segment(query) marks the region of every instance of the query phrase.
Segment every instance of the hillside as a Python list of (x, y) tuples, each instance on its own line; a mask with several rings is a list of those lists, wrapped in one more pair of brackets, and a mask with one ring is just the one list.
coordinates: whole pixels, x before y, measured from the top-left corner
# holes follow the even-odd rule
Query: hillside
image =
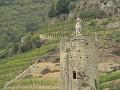
[(83, 0), (67, 0), (69, 1), (63, 0), (60, 2), (57, 0), (44, 0), (46, 1), (40, 0), (9, 0), (1, 0), (0, 3), (0, 19), (1, 17), (0, 24), (0, 55), (1, 53), (0, 58), (4, 58), (10, 56), (20, 53), (23, 53), (32, 50), (32, 49), (41, 47), (41, 45), (45, 43), (45, 42), (41, 40), (38, 36), (34, 36), (31, 34), (35, 33), (45, 27), (50, 26), (50, 25), (58, 22), (64, 20), (69, 20), (73, 19), (73, 21), (78, 14), (82, 19), (91, 18), (107, 18), (114, 15), (116, 16), (120, 14), (118, 14), (119, 8), (119, 1), (109, 0), (110, 1), (100, 0), (99, 1), (93, 0), (89, 1)]
[[(48, 13), (54, 1), (56, 6), (57, 0), (2, 0), (0, 2), (0, 89), (9, 90), (58, 90), (59, 84), (60, 67), (59, 66), (59, 45), (61, 37), (71, 37), (75, 35), (75, 19), (78, 14), (82, 19), (82, 23), (83, 27), (82, 34), (85, 35), (92, 36), (96, 38), (96, 47), (98, 51), (99, 55), (99, 72), (100, 78), (99, 82), (100, 84), (99, 86), (100, 90), (119, 90), (120, 86), (120, 60), (119, 62), (120, 56), (120, 19), (116, 13), (114, 17), (110, 12), (108, 16), (106, 12), (102, 12), (107, 8), (102, 8), (99, 12), (96, 5), (100, 6), (104, 4), (107, 6), (111, 3), (108, 3), (115, 0), (110, 0), (106, 1), (104, 0), (100, 0), (98, 3), (97, 0), (88, 1), (84, 0), (78, 1), (80, 0), (70, 0), (69, 6), (73, 7), (75, 4), (75, 8), (71, 8), (67, 18), (65, 16), (65, 20), (61, 17), (64, 17), (65, 13), (59, 15), (54, 17), (48, 17)], [(108, 8), (111, 12), (110, 8), (117, 3), (112, 2), (112, 5)], [(32, 68), (28, 68), (32, 66), (33, 64)]]
[(47, 22), (48, 18), (47, 16), (48, 10), (51, 4), (52, 0), (0, 0), (0, 43), (1, 41), (0, 46), (0, 50), (5, 49), (9, 47), (11, 47), (15, 44), (19, 42), (20, 42), (21, 39), (26, 33), (35, 31), (39, 30), (37, 29), (42, 27), (45, 22)]
[[(40, 29), (40, 31), (35, 33), (35, 35), (38, 35), (43, 39), (47, 40), (43, 47), (45, 49), (40, 48), (40, 49), (32, 50), (31, 52), (22, 54), (23, 56), (20, 55), (14, 56), (14, 58), (11, 57), (7, 59), (3, 59), (0, 66), (1, 66), (1, 73), (3, 73), (3, 75), (1, 75), (1, 84), (5, 85), (6, 82), (11, 80), (13, 79), (22, 72), (35, 62), (34, 58), (38, 57), (43, 53), (42, 55), (45, 53), (48, 53), (48, 51), (51, 51), (51, 54), (45, 55), (43, 59), (40, 58), (36, 60), (39, 62), (31, 71), (30, 69), (29, 74), (28, 74), (20, 78), (21, 79), (18, 78), (7, 86), (6, 90), (15, 90), (19, 88), (21, 90), (25, 89), (27, 90), (29, 88), (26, 86), (30, 86), (29, 89), (32, 90), (33, 88), (37, 90), (38, 88), (42, 90), (44, 89), (47, 90), (47, 86), (50, 86), (53, 90), (58, 87), (58, 83), (54, 84), (56, 82), (58, 82), (59, 74), (59, 67), (58, 68), (54, 67), (54, 65), (58, 65), (59, 66), (59, 62), (55, 60), (59, 60), (59, 53), (59, 48), (57, 49), (58, 51), (57, 53), (56, 52), (54, 53), (54, 44), (59, 46), (59, 41), (61, 37), (70, 37), (74, 35), (74, 22), (69, 22), (71, 21), (68, 22), (63, 22), (57, 23), (53, 25), (46, 28)], [(112, 64), (113, 66), (120, 63), (119, 61), (119, 43), (120, 37), (119, 39), (120, 33), (119, 28), (114, 28), (114, 30), (111, 29), (107, 27), (109, 24), (118, 22), (118, 19), (120, 18), (105, 18), (107, 19), (102, 19), (95, 21), (97, 20), (91, 19), (87, 20), (83, 20), (84, 24), (83, 35), (95, 36), (95, 31), (97, 34), (97, 46), (99, 53), (99, 57), (100, 57), (99, 61), (100, 73), (105, 73), (111, 73), (109, 78), (109, 74), (108, 75), (108, 76), (105, 74), (105, 79), (101, 77), (100, 81), (101, 83), (102, 84), (109, 81), (119, 79), (119, 71), (116, 71), (118, 72), (114, 74), (114, 72), (110, 70), (109, 72), (109, 70)], [(41, 68), (45, 69), (47, 66), (47, 68), (51, 67), (49, 72), (46, 74), (41, 76), (41, 74), (37, 71), (40, 71)], [(92, 24), (95, 23), (99, 26), (98, 28), (94, 28)], [(14, 71), (13, 77), (11, 77), (11, 71), (15, 70)], [(102, 70), (103, 67), (107, 67), (109, 69)], [(9, 70), (10, 72), (4, 73), (2, 72)], [(106, 24), (104, 25), (104, 23), (108, 21), (110, 21)], [(44, 79), (46, 83), (42, 82)], [(5, 79), (6, 80), (2, 79), (7, 76)], [(56, 78), (53, 77), (55, 74)], [(41, 49), (42, 49), (43, 52), (41, 52)], [(26, 65), (26, 63), (30, 63)], [(103, 24), (104, 26), (104, 28), (103, 29)], [(116, 52), (117, 47), (118, 49)], [(105, 28), (106, 26), (107, 28), (107, 29)], [(55, 55), (57, 54), (58, 52), (58, 55)], [(115, 77), (117, 78), (112, 78)], [(114, 38), (113, 36), (114, 34)], [(47, 48), (46, 46), (47, 44)], [(51, 50), (52, 48), (52, 52)], [(8, 61), (9, 59), (9, 63)], [(102, 65), (102, 69), (101, 67)], [(51, 85), (50, 83), (51, 81)]]

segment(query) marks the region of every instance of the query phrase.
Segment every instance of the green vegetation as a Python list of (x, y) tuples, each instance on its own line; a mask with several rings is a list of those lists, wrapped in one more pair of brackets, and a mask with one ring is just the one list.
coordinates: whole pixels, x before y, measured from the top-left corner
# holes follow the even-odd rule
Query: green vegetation
[(40, 29), (42, 25), (43, 26), (44, 23), (48, 21), (47, 15), (49, 7), (50, 7), (50, 3), (54, 0), (0, 0), (0, 19), (1, 17), (0, 22), (0, 49), (6, 48), (4, 49), (12, 48), (12, 47), (14, 44), (18, 44), (19, 46), (22, 37), (24, 37), (28, 32), (32, 32), (32, 33), (38, 30), (39, 27)]
[(100, 79), (99, 83), (101, 84), (105, 83), (109, 81), (120, 79), (120, 71), (116, 71), (118, 72), (114, 72), (109, 74), (105, 74), (100, 77)]
[(56, 5), (56, 15), (64, 14), (64, 13), (68, 14), (69, 12), (69, 7), (68, 9), (69, 3), (69, 1), (67, 0), (58, 0), (57, 4)]
[(57, 45), (53, 43), (54, 44), (47, 45), (43, 47), (32, 50), (32, 51), (21, 54), (20, 54), (10, 57), (0, 60), (0, 74), (1, 72), (0, 79), (0, 88), (2, 88), (5, 84), (6, 83), (13, 79), (18, 75), (21, 73), (31, 65), (35, 62), (37, 61), (35, 60), (36, 58), (41, 56), (54, 48), (56, 48), (55, 46)]
[[(0, 82), (1, 88), (8, 82), (13, 79), (22, 72), (35, 62), (34, 58), (41, 56), (51, 50), (52, 49), (57, 47), (54, 47), (59, 41), (61, 37), (66, 37), (74, 35), (74, 22), (70, 21), (68, 22), (63, 22), (57, 23), (53, 25), (46, 28), (41, 29), (39, 30), (35, 33), (27, 37), (26, 35), (26, 40), (27, 42), (32, 40), (36, 43), (33, 43), (33, 47), (34, 45), (36, 46), (38, 36), (41, 34), (42, 35), (48, 37), (48, 38), (47, 42), (45, 42), (44, 46), (40, 48), (34, 49), (28, 52), (16, 55), (11, 57), (5, 58), (0, 60), (0, 69), (1, 69), (0, 73), (3, 73), (0, 76)], [(103, 36), (110, 37), (116, 32), (114, 31), (113, 31), (101, 29), (103, 27), (95, 28), (93, 27), (100, 24), (96, 21), (92, 20), (86, 21), (88, 20), (83, 20), (84, 25), (86, 25), (86, 29), (85, 27), (82, 33), (85, 35), (89, 35), (93, 36), (95, 35), (95, 31), (97, 32), (97, 36), (100, 37), (105, 37)], [(31, 85), (31, 82), (37, 82), (35, 83), (36, 85), (38, 84), (37, 81), (32, 81), (28, 79), (26, 79), (27, 81), (23, 80), (24, 81), (20, 80), (13, 82), (13, 84), (19, 82), (17, 81), (21, 81), (18, 83), (22, 84), (20, 82), (26, 83), (26, 85), (27, 87), (27, 83), (25, 82), (29, 81), (28, 82), (28, 86)], [(105, 80), (104, 77), (100, 77), (102, 78), (100, 82), (101, 82), (101, 84), (108, 81), (113, 80), (115, 79), (111, 76), (110, 77), (106, 75), (107, 78)], [(104, 41), (103, 40), (97, 42), (101, 43), (103, 46), (107, 44), (102, 42)], [(20, 87), (16, 87), (17, 89), (20, 88)], [(115, 77), (117, 76), (115, 75), (114, 75)], [(97, 23), (92, 23), (95, 22)], [(109, 79), (112, 78), (113, 78), (113, 79)], [(38, 45), (40, 45), (39, 43)], [(21, 87), (22, 88), (22, 85)]]
[(72, 9), (74, 9), (71, 3), (75, 1), (78, 1), (76, 0), (57, 0), (57, 1), (54, 5), (54, 2), (51, 6), (51, 7), (48, 12), (48, 16), (50, 17), (54, 17), (58, 16), (62, 14), (69, 14)]
[(81, 11), (80, 13), (80, 17), (83, 18), (89, 18), (93, 17), (94, 18), (102, 18), (106, 17), (106, 14), (101, 10), (94, 8), (90, 9), (88, 9), (84, 11)]
[[(79, 15), (82, 19), (83, 25), (82, 35), (96, 36), (98, 41), (96, 42), (98, 46), (96, 47), (103, 47), (101, 48), (109, 47), (113, 44), (113, 40), (116, 44), (120, 42), (120, 29), (118, 28), (113, 30), (113, 29), (106, 28), (106, 26), (117, 21), (119, 22), (120, 18), (116, 17), (112, 18), (107, 16), (105, 12), (103, 12), (98, 6), (96, 1), (95, 6), (93, 6), (89, 1), (83, 0), (30, 0), (0, 0), (0, 54), (0, 89), (2, 89), (4, 85), (13, 79), (25, 70), (34, 63), (36, 62), (36, 59), (54, 49), (55, 49), (59, 42), (61, 37), (70, 37), (74, 35), (75, 35), (75, 21), (74, 17)], [(11, 83), (5, 90), (34, 90), (32, 89), (38, 90), (42, 88), (41, 90), (58, 90), (58, 80), (52, 78), (45, 79), (40, 77), (36, 78), (35, 78), (29, 77), (31, 78), (18, 79)], [(113, 81), (119, 79), (120, 79), (120, 72), (112, 72), (114, 73), (101, 75), (100, 78), (100, 87), (101, 89), (107, 87), (106, 85), (109, 81)], [(62, 15), (65, 16), (64, 21), (58, 20), (56, 20), (56, 18), (60, 18)], [(111, 52), (116, 55), (120, 55), (120, 54), (119, 50), (118, 50)], [(52, 21), (49, 21), (51, 17), (52, 17), (53, 21), (55, 19), (54, 24), (49, 24), (48, 25), (48, 21), (51, 23)], [(70, 18), (70, 20), (66, 20), (72, 13), (74, 18)], [(108, 84), (111, 85), (112, 87), (112, 84)], [(98, 20), (95, 19), (97, 18)], [(60, 21), (62, 22), (57, 22)], [(120, 85), (115, 85), (118, 86)]]
[(39, 77), (40, 78), (36, 78), (30, 77), (32, 78), (23, 79), (19, 79), (10, 84), (8, 87), (11, 86), (9, 87), (18, 86), (34, 86), (34, 84), (37, 86), (49, 86), (47, 87), (52, 86), (58, 86), (58, 80), (53, 78), (45, 78), (47, 79), (43, 78)]
[[(118, 89), (117, 88), (120, 88), (119, 85), (116, 85), (120, 83), (120, 82), (118, 83), (114, 83), (115, 80), (120, 80), (120, 71), (117, 71), (109, 74), (105, 74), (100, 76), (99, 80), (100, 88), (99, 86), (100, 90), (103, 90), (105, 88), (112, 88), (110, 90), (120, 90)], [(115, 86), (114, 87), (114, 85), (115, 85)], [(116, 86), (116, 89), (115, 88)], [(113, 88), (114, 88), (115, 89), (113, 89)]]

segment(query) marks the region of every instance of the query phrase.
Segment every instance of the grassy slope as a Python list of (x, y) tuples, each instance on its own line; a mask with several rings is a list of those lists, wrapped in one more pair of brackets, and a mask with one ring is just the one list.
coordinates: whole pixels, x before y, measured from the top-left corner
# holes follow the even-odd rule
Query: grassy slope
[(1, 72), (0, 77), (0, 88), (2, 88), (5, 84), (6, 83), (13, 79), (18, 75), (28, 68), (29, 66), (33, 64), (36, 60), (33, 60), (36, 58), (40, 56), (41, 56), (46, 53), (50, 50), (54, 48), (55, 48), (56, 44), (51, 44), (49, 45), (45, 45), (45, 46), (31, 51), (23, 54), (16, 55), (12, 57), (7, 58), (0, 60), (0, 74)]
[[(52, 48), (51, 46), (46, 46), (42, 48), (38, 49), (36, 49), (27, 53), (22, 54), (2, 60), (1, 59), (0, 65), (0, 69), (1, 69), (0, 73), (2, 73), (2, 75), (0, 75), (0, 84), (2, 88), (4, 84), (14, 78), (23, 71), (31, 65), (33, 64), (34, 60), (33, 60), (34, 58), (47, 52), (50, 48), (52, 49), (54, 46), (53, 44)], [(52, 36), (53, 38), (54, 36), (53, 42), (55, 38), (56, 41), (54, 42), (58, 42), (61, 36), (71, 36), (72, 32), (73, 34), (74, 28), (74, 22), (59, 22), (61, 23), (56, 23), (56, 24), (50, 27), (45, 28), (38, 30), (40, 31), (35, 33), (38, 34), (42, 34), (47, 36), (48, 37)], [(115, 31), (111, 30), (101, 30), (101, 27), (99, 31), (97, 28), (97, 35), (103, 37), (103, 36), (110, 37), (114, 35), (116, 30)], [(26, 83), (26, 86), (33, 86), (31, 82), (35, 82), (35, 85), (38, 85), (38, 81), (37, 83), (36, 80), (31, 81), (32, 79), (31, 80), (27, 79), (26, 80), (28, 81), (23, 80), (19, 81), (20, 80), (13, 82), (13, 84), (16, 83), (15, 86), (21, 84), (21, 82)], [(89, 26), (88, 27), (84, 29), (83, 33), (89, 35), (94, 35), (94, 30), (96, 29), (90, 28), (88, 23), (90, 23), (89, 21), (85, 21), (85, 25)], [(103, 76), (101, 80), (103, 80), (101, 84), (105, 82), (106, 82), (103, 78)], [(47, 43), (50, 44), (52, 42), (51, 39), (50, 42)], [(107, 79), (109, 76), (110, 75), (106, 75)], [(103, 44), (103, 43), (102, 39), (100, 42)], [(118, 29), (117, 32), (120, 32)], [(61, 33), (61, 34), (59, 33), (60, 31)], [(57, 36), (59, 38), (56, 38)], [(21, 90), (23, 88), (19, 89)], [(67, 31), (68, 33), (65, 32)], [(56, 37), (54, 37), (55, 35)], [(110, 81), (109, 79), (108, 81)], [(105, 45), (106, 47), (106, 44)], [(27, 64), (29, 65), (26, 65)], [(12, 72), (13, 71), (15, 72)], [(114, 75), (113, 76), (114, 78)], [(54, 83), (54, 80), (53, 81)]]
[[(26, 24), (32, 23), (31, 22), (36, 24), (36, 28), (38, 25), (39, 29), (43, 23), (47, 21), (48, 17), (47, 19), (47, 13), (52, 1), (54, 0), (7, 0), (9, 1), (9, 3), (5, 3), (2, 6), (1, 3), (2, 1), (4, 2), (6, 1), (2, 0), (1, 2), (0, 0), (0, 49), (4, 47), (5, 48), (11, 46), (16, 42), (19, 42), (22, 36), (24, 36), (24, 35), (26, 31)], [(14, 3), (10, 3), (10, 2), (11, 1), (15, 2)]]
[[(117, 88), (120, 88), (119, 83), (120, 85), (120, 70), (118, 71), (116, 71), (109, 74), (104, 74), (100, 76), (99, 80), (100, 86), (100, 90), (103, 90), (105, 88), (111, 88), (113, 90), (120, 90)], [(118, 79), (118, 83), (117, 81)], [(115, 81), (117, 82), (114, 82)], [(118, 84), (118, 85), (117, 86), (117, 84)], [(114, 85), (115, 85), (115, 86), (114, 87)]]
[[(32, 51), (17, 55), (15, 55), (15, 56), (3, 59), (0, 60), (0, 69), (1, 69), (0, 73), (2, 73), (0, 76), (0, 88), (2, 88), (5, 84), (6, 83), (13, 79), (18, 75), (21, 73), (31, 65), (35, 62), (34, 58), (38, 57), (46, 53), (50, 50), (56, 47), (54, 46), (57, 45), (53, 43), (57, 43), (59, 40), (60, 39), (52, 39), (54, 40), (49, 40), (46, 44), (46, 45), (40, 48), (33, 50)], [(54, 31), (49, 31), (50, 32), (55, 32), (59, 31), (58, 27), (57, 26), (59, 25), (56, 25), (54, 26), (50, 29)], [(46, 34), (47, 36), (47, 31), (45, 31), (49, 28), (44, 28), (46, 29), (40, 30), (40, 34), (42, 31), (42, 34)], [(65, 33), (63, 32), (67, 29), (63, 28), (67, 25), (63, 25), (62, 30), (63, 35)], [(58, 28), (56, 29), (54, 30), (54, 28)], [(68, 27), (71, 25), (66, 26)], [(70, 30), (69, 28), (68, 32)]]
[[(20, 38), (24, 33), (25, 28), (24, 26), (26, 22), (34, 21), (38, 23), (40, 26), (44, 18), (42, 17), (48, 15), (46, 14), (50, 3), (51, 3), (51, 0), (35, 0), (41, 2), (34, 2), (33, 4), (32, 0), (16, 0), (17, 2), (17, 4), (10, 5), (6, 6), (2, 6), (0, 10), (0, 19), (1, 17), (0, 23), (2, 26), (0, 29), (0, 33), (1, 33), (0, 37), (0, 42), (3, 42), (4, 44), (2, 45), (9, 42), (6, 42), (4, 43), (3, 39), (3, 35), (7, 32), (15, 32), (15, 34), (18, 34)], [(48, 46), (42, 47), (43, 48), (33, 50), (29, 52), (11, 57), (0, 60), (0, 89), (9, 81), (14, 78), (26, 69), (35, 62), (34, 58), (35, 58), (46, 53), (47, 53), (48, 50), (54, 48), (54, 44), (53, 46), (46, 45)], [(58, 39), (61, 37), (65, 36), (69, 36), (73, 33), (74, 29), (74, 22), (60, 22), (62, 23), (58, 23), (51, 27), (45, 28), (41, 30), (41, 28), (39, 34), (42, 34), (48, 37), (52, 37), (51, 36)], [(109, 31), (101, 30), (96, 33), (101, 36), (109, 36), (114, 34), (114, 31)], [(94, 30), (93, 30), (88, 27), (87, 29), (86, 27), (84, 32), (85, 34), (94, 35)], [(32, 86), (32, 84), (29, 84), (33, 81), (30, 79), (27, 79), (29, 86)], [(103, 79), (102, 83), (106, 82), (108, 81)], [(24, 80), (17, 84), (21, 84), (21, 82), (26, 82), (26, 80)], [(107, 78), (110, 78), (109, 75), (106, 75)], [(34, 79), (33, 79), (34, 82), (36, 80)], [(107, 80), (110, 81), (111, 79)], [(38, 82), (35, 83), (38, 84)], [(17, 81), (19, 82), (19, 80)], [(48, 82), (47, 80), (46, 82)], [(10, 90), (9, 88), (8, 90)], [(18, 90), (17, 88), (16, 90)], [(51, 41), (50, 42), (51, 44)], [(10, 43), (11, 45), (11, 42)], [(114, 78), (114, 75), (113, 76)], [(53, 81), (54, 83), (54, 80)]]

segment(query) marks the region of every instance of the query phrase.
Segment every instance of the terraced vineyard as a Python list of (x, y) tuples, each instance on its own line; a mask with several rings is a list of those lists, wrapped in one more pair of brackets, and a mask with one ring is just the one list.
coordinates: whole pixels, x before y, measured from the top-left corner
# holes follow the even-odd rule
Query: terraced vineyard
[[(43, 55), (49, 51), (50, 51), (55, 48), (56, 48), (56, 46), (60, 39), (60, 37), (67, 37), (71, 35), (72, 34), (73, 26), (69, 27), (70, 26), (69, 24), (67, 25), (63, 24), (62, 28), (57, 29), (59, 28), (55, 26), (54, 25), (51, 29), (47, 30), (49, 28), (45, 28), (39, 32), (40, 33), (43, 35), (47, 36), (48, 37), (55, 37), (51, 39), (53, 40), (48, 40), (43, 47), (39, 48), (36, 49), (29, 52), (28, 52), (21, 54), (16, 55), (12, 57), (7, 58), (0, 60), (0, 74), (1, 72), (0, 79), (0, 88), (3, 88), (3, 86), (16, 77), (29, 67), (36, 62), (37, 57), (39, 57)], [(12, 85), (12, 89), (11, 87), (9, 88), (8, 86), (8, 90), (15, 90), (13, 89), (18, 90), (18, 89), (22, 90), (26, 88), (26, 90), (28, 90), (27, 86), (32, 86), (30, 87), (28, 88), (32, 90), (34, 90), (33, 89), (32, 85), (33, 86), (36, 84), (37, 86), (38, 82), (40, 86), (36, 87), (33, 88), (37, 88), (36, 90), (39, 90), (37, 89), (39, 88), (43, 88), (40, 90), (49, 90), (44, 88), (49, 84), (50, 82), (50, 87), (54, 89), (52, 90), (56, 90), (56, 86), (55, 88), (53, 87), (55, 84), (59, 85), (55, 82), (58, 80), (43, 79), (39, 78), (35, 79), (36, 78), (29, 80), (30, 79), (24, 80), (24, 78), (22, 82), (22, 80), (19, 80), (14, 82), (21, 83), (25, 82), (23, 86), (23, 84), (16, 86), (17, 84), (16, 85)], [(57, 33), (60, 31), (58, 30), (63, 30), (60, 32), (62, 32), (61, 34)], [(42, 87), (41, 87), (41, 85), (45, 85), (46, 86)], [(52, 87), (51, 86), (51, 82), (53, 82)], [(35, 82), (33, 83), (31, 85), (31, 82)], [(36, 36), (38, 33), (38, 32), (37, 31)], [(46, 80), (46, 83), (45, 82), (44, 80)], [(72, 23), (71, 23), (72, 25), (74, 24)], [(45, 39), (44, 37), (43, 39)], [(46, 85), (44, 84), (48, 84)], [(67, 29), (68, 28), (70, 29)], [(40, 82), (42, 83), (39, 83)]]
[[(53, 25), (46, 28), (40, 29), (38, 33), (37, 31), (35, 34), (41, 36), (39, 37), (45, 40), (47, 39), (47, 40), (46, 44), (42, 47), (31, 51), (26, 53), (21, 54), (11, 57), (0, 60), (0, 88), (4, 88), (2, 87), (8, 82), (15, 78), (15, 77), (21, 73), (34, 63), (36, 62), (36, 58), (41, 56), (49, 51), (53, 49), (57, 46), (59, 42), (61, 37), (70, 37), (74, 35), (75, 33), (75, 28), (74, 30), (75, 23), (71, 21), (69, 22), (61, 22)], [(14, 81), (7, 86), (4, 90), (59, 90), (59, 82), (57, 79), (51, 78), (45, 78), (37, 77), (35, 78), (32, 77), (28, 78), (21, 78)], [(102, 49), (108, 47), (116, 43), (112, 43), (116, 40), (119, 40), (120, 30), (106, 30), (99, 28), (97, 28), (97, 29), (89, 26), (90, 21), (84, 21), (84, 26), (85, 24), (83, 31), (82, 30), (83, 35), (95, 36), (97, 39), (97, 44), (101, 47), (102, 45)], [(103, 87), (106, 87), (105, 84), (110, 81), (118, 79), (120, 79), (120, 72), (115, 72), (117, 73), (106, 74), (101, 76), (100, 79), (100, 89), (102, 90)], [(99, 52), (101, 49), (98, 49)], [(112, 40), (111, 38), (112, 36)]]
[(40, 77), (36, 78), (34, 78), (30, 77), (32, 78), (23, 79), (19, 79), (13, 82), (6, 88), (3, 90), (59, 90), (58, 87), (59, 89), (58, 85), (59, 87), (58, 83), (59, 84), (57, 79), (51, 78), (38, 78)]
[(75, 25), (74, 24), (76, 23), (72, 22), (60, 22), (60, 23), (50, 26), (47, 28), (42, 29), (38, 32), (41, 38), (43, 37), (45, 39), (58, 39), (62, 37), (68, 37), (72, 35), (74, 31), (75, 26), (74, 28)]
[(29, 67), (34, 63), (36, 62), (37, 57), (39, 57), (43, 55), (49, 51), (50, 50), (54, 49), (56, 46), (56, 44), (50, 44), (45, 46), (31, 51), (23, 54), (19, 54), (12, 57), (7, 58), (0, 60), (0, 75), (1, 73), (0, 78), (0, 88), (4, 88), (2, 87), (8, 82), (15, 78), (15, 77), (21, 73)]
[(105, 88), (110, 88), (110, 90), (119, 90), (120, 88), (120, 71), (118, 71), (108, 74), (104, 74), (100, 76), (100, 81), (99, 79), (100, 87), (99, 86), (100, 90), (103, 90)]

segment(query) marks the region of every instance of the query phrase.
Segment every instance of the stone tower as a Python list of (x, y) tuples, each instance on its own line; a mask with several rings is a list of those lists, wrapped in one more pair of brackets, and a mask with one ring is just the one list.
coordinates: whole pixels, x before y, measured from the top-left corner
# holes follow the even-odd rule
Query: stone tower
[(96, 89), (97, 87), (97, 55), (95, 45), (95, 39), (91, 37), (87, 36), (77, 35), (79, 36), (77, 36), (70, 38), (62, 38), (60, 46), (60, 57), (61, 71), (60, 88), (60, 90), (98, 90)]

